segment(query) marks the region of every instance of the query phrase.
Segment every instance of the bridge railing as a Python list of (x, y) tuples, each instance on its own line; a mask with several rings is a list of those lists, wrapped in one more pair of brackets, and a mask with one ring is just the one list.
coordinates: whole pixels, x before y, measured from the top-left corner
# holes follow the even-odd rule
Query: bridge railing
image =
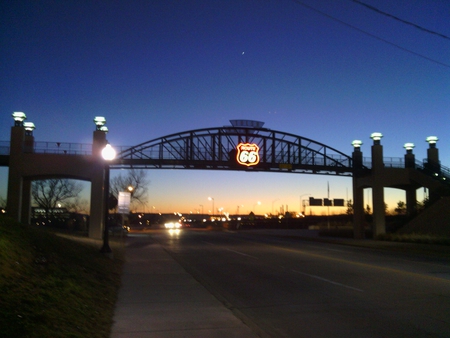
[(81, 155), (92, 155), (92, 144), (69, 143), (61, 142), (35, 142), (34, 147), (34, 152), (37, 153), (58, 154)]
[[(404, 168), (405, 166), (405, 162), (403, 157), (383, 157), (384, 167), (397, 168)], [(363, 165), (370, 169), (372, 168), (372, 162), (370, 157), (364, 157), (363, 160)]]

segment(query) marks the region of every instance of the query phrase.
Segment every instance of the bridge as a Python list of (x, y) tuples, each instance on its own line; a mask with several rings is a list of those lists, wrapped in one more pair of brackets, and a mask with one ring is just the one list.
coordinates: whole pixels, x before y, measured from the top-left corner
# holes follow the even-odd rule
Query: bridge
[(354, 232), (356, 238), (362, 238), (364, 220), (363, 189), (372, 187), (373, 213), (374, 217), (373, 230), (375, 235), (385, 232), (383, 187), (395, 187), (406, 191), (407, 213), (414, 213), (416, 202), (416, 188), (423, 187), (430, 189), (430, 196), (436, 193), (443, 184), (450, 184), (450, 170), (440, 164), (436, 146), (437, 138), (430, 138), (427, 159), (422, 162), (416, 161), (412, 151), (413, 145), (405, 146), (407, 152), (402, 159), (383, 158), (383, 150), (380, 142), (382, 135), (378, 133), (373, 134), (372, 156), (370, 160), (363, 158), (360, 148), (361, 141), (353, 141), (354, 151), (349, 155), (316, 141), (289, 133), (263, 128), (263, 122), (246, 120), (232, 120), (229, 126), (191, 130), (154, 139), (132, 147), (118, 147), (117, 157), (108, 163), (102, 159), (101, 152), (107, 143), (104, 117), (93, 133), (93, 144), (80, 144), (45, 142), (36, 142), (32, 133), (34, 128), (22, 121), (16, 121), (11, 130), (11, 141), (0, 143), (0, 165), (9, 166), (7, 212), (21, 222), (29, 222), (31, 205), (30, 194), (32, 180), (56, 177), (74, 178), (91, 182), (91, 204), (89, 237), (101, 239), (104, 227), (105, 199), (109, 178), (109, 169), (141, 168), (146, 169), (179, 169), (255, 171), (347, 176), (353, 179)]

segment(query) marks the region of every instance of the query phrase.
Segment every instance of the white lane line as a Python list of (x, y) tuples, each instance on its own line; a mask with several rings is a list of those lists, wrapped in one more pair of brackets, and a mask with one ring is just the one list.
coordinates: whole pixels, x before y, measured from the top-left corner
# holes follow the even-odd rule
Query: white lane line
[(363, 292), (365, 291), (357, 288), (356, 288), (343, 284), (326, 279), (319, 276), (309, 274), (301, 272), (296, 270), (292, 270), (293, 272), (306, 276), (313, 278), (330, 283), (331, 284), (336, 285), (354, 290), (359, 292)]
[(234, 253), (248, 257), (255, 258), (253, 259), (258, 259), (257, 257), (253, 256), (243, 253), (242, 253), (238, 251), (233, 250), (226, 248), (226, 250), (227, 250)]

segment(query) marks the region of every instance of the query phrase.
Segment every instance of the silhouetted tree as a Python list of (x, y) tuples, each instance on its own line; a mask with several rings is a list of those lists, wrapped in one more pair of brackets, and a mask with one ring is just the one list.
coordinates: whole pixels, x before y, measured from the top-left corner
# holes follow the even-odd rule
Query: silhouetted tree
[(352, 200), (347, 200), (347, 202), (346, 207), (347, 205), (346, 214), (349, 215), (353, 215), (353, 211), (354, 212)]
[(126, 176), (122, 176), (122, 174), (112, 178), (110, 184), (110, 190), (112, 195), (118, 198), (119, 192), (129, 191), (128, 187), (132, 187), (131, 200), (131, 204), (136, 203), (145, 204), (147, 196), (148, 188), (149, 183), (151, 182), (147, 179), (147, 175), (145, 171), (141, 169), (140, 170), (132, 169), (128, 171)]
[(401, 215), (406, 214), (406, 203), (402, 201), (400, 201), (397, 203), (397, 207), (393, 210), (398, 214)]
[(55, 179), (38, 180), (32, 182), (32, 196), (34, 204), (41, 208), (45, 209), (46, 214), (48, 215), (50, 209), (56, 208), (60, 204), (65, 207), (69, 206), (72, 202), (72, 199), (77, 199), (83, 188), (81, 184), (73, 180), (57, 178)]

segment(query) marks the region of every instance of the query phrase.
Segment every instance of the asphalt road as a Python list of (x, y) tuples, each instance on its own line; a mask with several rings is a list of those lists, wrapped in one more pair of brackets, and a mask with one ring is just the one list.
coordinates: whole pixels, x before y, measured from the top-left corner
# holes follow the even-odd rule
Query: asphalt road
[(229, 308), (261, 337), (450, 337), (450, 258), (438, 258), (426, 257), (411, 253), (402, 253), (370, 248), (362, 248), (288, 238), (272, 237), (245, 232), (220, 232), (183, 230), (179, 232), (159, 231), (152, 235), (179, 264)]

